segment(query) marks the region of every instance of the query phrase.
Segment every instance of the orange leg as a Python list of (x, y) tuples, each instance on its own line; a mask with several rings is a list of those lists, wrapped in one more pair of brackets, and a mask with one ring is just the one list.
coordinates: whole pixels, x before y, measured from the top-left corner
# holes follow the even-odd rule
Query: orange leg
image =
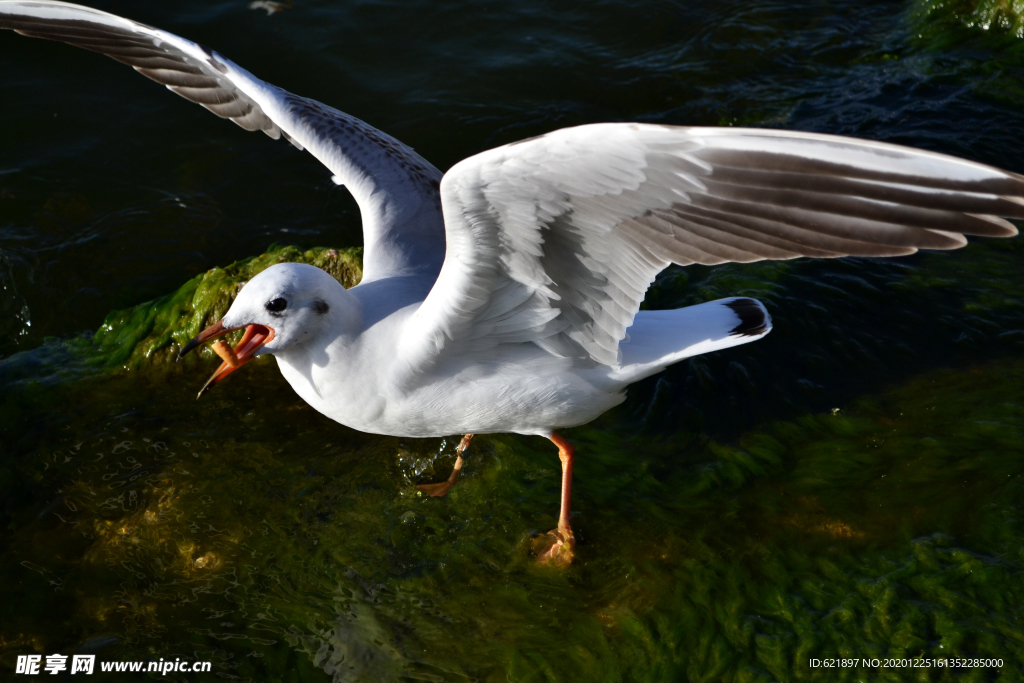
[(562, 467), (562, 477), (560, 511), (557, 529), (548, 533), (544, 538), (544, 548), (538, 555), (539, 562), (563, 566), (572, 562), (575, 539), (571, 526), (571, 496), (572, 474), (575, 450), (570, 441), (553, 432), (549, 438), (559, 449), (559, 457)]
[(445, 481), (441, 483), (417, 485), (417, 489), (421, 492), (433, 497), (439, 497), (443, 496), (454, 486), (458, 479), (463, 465), (463, 461), (462, 454), (468, 447), (474, 434), (465, 434), (461, 440), (457, 448), (457, 457), (451, 476)]

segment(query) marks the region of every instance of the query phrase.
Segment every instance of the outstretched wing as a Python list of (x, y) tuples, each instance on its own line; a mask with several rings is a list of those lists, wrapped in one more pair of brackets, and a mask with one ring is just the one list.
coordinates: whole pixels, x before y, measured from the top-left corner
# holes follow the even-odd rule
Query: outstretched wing
[(948, 156), (887, 144), (824, 135), (755, 129), (695, 128), (631, 124), (601, 124), (572, 128), (491, 150), (462, 161), (443, 176), (441, 191), (448, 243), (446, 259), (436, 284), (404, 333), (402, 351), (411, 375), (448, 353), (464, 353), (503, 342), (533, 342), (557, 354), (614, 366), (620, 361), (619, 347), (651, 282), (667, 264), (715, 264), (801, 257), (886, 256), (909, 254), (919, 249), (954, 249), (967, 243), (963, 235), (1013, 236), (1018, 229), (997, 215), (1024, 219), (1024, 177)]
[(284, 136), (299, 148), (305, 148), (333, 172), (335, 181), (346, 186), (359, 204), (364, 230), (364, 282), (391, 275), (422, 274), (433, 280), (444, 258), (444, 236), (438, 190), (441, 173), (407, 146), (359, 120), (312, 100), (299, 97), (258, 79), (215, 52), (197, 44), (152, 27), (86, 7), (46, 0), (1, 0), (0, 5), (0, 28), (12, 29), (24, 35), (63, 42), (103, 54), (128, 65), (176, 93), (249, 130), (261, 130), (274, 139)]

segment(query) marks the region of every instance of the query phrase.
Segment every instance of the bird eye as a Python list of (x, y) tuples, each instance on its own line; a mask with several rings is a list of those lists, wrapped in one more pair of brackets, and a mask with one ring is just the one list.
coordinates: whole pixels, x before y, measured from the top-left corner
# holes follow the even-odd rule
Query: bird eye
[(277, 298), (266, 303), (265, 306), (266, 310), (272, 313), (278, 313), (286, 309), (287, 305), (287, 301), (283, 298)]

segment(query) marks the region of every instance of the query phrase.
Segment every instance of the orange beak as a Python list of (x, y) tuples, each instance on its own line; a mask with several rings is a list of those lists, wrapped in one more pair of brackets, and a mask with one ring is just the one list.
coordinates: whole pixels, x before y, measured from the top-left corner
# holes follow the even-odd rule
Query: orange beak
[[(233, 348), (222, 340), (213, 342), (212, 348), (224, 361), (203, 386), (197, 397), (201, 397), (209, 388), (221, 381), (237, 368), (251, 360), (259, 349), (274, 338), (275, 330), (263, 325), (251, 324), (245, 327), (245, 332), (237, 346)], [(180, 358), (198, 346), (209, 341), (218, 340), (225, 335), (242, 327), (226, 328), (220, 321), (204, 330), (181, 349), (177, 357)]]

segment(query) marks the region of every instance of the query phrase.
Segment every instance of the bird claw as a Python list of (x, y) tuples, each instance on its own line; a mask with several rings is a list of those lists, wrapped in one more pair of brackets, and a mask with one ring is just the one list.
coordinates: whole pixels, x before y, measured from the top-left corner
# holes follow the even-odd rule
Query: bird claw
[(534, 540), (533, 545), (537, 555), (537, 564), (558, 567), (565, 567), (571, 564), (574, 556), (575, 538), (571, 529), (563, 530), (556, 529)]

